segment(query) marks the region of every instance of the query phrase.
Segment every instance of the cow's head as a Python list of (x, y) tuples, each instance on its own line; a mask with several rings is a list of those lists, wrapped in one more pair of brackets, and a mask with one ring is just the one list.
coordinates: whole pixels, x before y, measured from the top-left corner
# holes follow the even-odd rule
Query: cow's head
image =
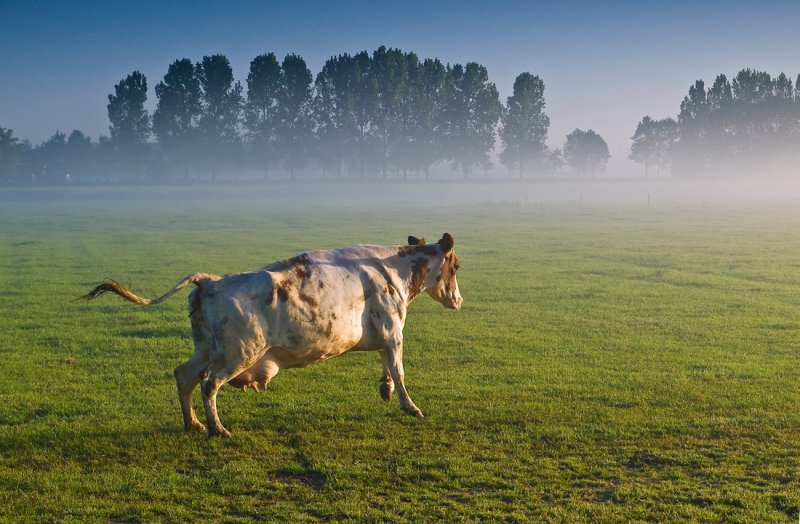
[[(457, 283), (456, 274), (459, 267), (459, 260), (454, 251), (454, 238), (448, 233), (444, 233), (443, 237), (435, 244), (428, 244), (437, 254), (437, 262), (432, 263), (425, 285), (425, 292), (447, 308), (459, 310), (462, 306), (463, 300)], [(425, 242), (412, 236), (408, 240), (410, 245), (420, 245)]]

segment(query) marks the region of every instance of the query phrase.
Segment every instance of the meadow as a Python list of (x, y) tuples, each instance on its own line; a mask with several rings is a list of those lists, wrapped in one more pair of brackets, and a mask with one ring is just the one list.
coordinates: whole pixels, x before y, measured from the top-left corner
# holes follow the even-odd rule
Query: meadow
[[(0, 504), (2, 521), (384, 521), (642, 521), (797, 522), (800, 500), (800, 207), (790, 204), (559, 205), (485, 205), (354, 210), (312, 209), (288, 212), (253, 206), (235, 209), (40, 205), (0, 207)], [(221, 420), (234, 434), (230, 440), (183, 433), (172, 369), (192, 353), (185, 292), (156, 308), (140, 308), (108, 295), (90, 303), (74, 300), (105, 277), (114, 277), (144, 296), (157, 296), (194, 270), (223, 273), (247, 270), (306, 250), (360, 243), (399, 244), (410, 234), (436, 240), (445, 230), (453, 234), (461, 264), (459, 283), (465, 302), (461, 312), (447, 311), (424, 294), (412, 304), (405, 330), (405, 372), (412, 398), (427, 416), (421, 421), (402, 415), (396, 400), (385, 404), (378, 395), (381, 361), (376, 353), (354, 353), (305, 369), (281, 371), (266, 393), (223, 388), (218, 398)]]

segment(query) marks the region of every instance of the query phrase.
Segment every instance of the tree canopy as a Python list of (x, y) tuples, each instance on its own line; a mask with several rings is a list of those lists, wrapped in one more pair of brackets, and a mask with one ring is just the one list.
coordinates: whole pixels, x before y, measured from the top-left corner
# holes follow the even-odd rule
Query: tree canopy
[(13, 134), (13, 130), (0, 127), (0, 180), (10, 178), (15, 170), (20, 154), (18, 140)]
[(590, 174), (593, 178), (598, 171), (604, 169), (607, 162), (610, 157), (608, 146), (603, 138), (592, 130), (585, 131), (576, 129), (567, 136), (563, 151), (564, 160), (577, 174)]
[(153, 130), (167, 157), (185, 170), (193, 161), (193, 151), (198, 145), (198, 125), (202, 110), (200, 82), (193, 63), (190, 59), (184, 58), (171, 63), (162, 81), (155, 86), (155, 92), (158, 99), (157, 107), (153, 114), (152, 123)]
[(244, 116), (247, 138), (253, 145), (255, 152), (256, 162), (261, 166), (265, 173), (276, 164), (277, 150), (276, 144), (278, 130), (280, 126), (279, 121), (278, 109), (282, 86), (282, 70), (274, 53), (267, 53), (258, 56), (251, 61), (247, 81), (247, 98), (244, 110)]
[(455, 166), (459, 167), (465, 177), (469, 176), (474, 167), (488, 164), (488, 154), (493, 149), (496, 136), (496, 125), (500, 117), (502, 107), (495, 84), (488, 81), (488, 72), (485, 67), (473, 61), (463, 66), (457, 64), (448, 69), (448, 80), (445, 90), (445, 145), (448, 156)]
[(512, 169), (517, 168), (520, 177), (524, 176), (526, 169), (542, 167), (545, 161), (547, 149), (545, 142), (550, 122), (549, 118), (544, 112), (545, 103), (544, 94), (544, 82), (537, 76), (526, 72), (519, 75), (514, 82), (513, 95), (508, 97), (506, 107), (502, 117), (502, 126), (499, 133), (503, 146), (503, 150), (500, 157), (503, 163)]
[(645, 116), (634, 134), (630, 158), (646, 165), (655, 163), (660, 167), (671, 164), (673, 172), (679, 175), (709, 173), (756, 173), (764, 171), (764, 167), (795, 168), (800, 160), (800, 97), (798, 91), (800, 75), (795, 84), (782, 72), (776, 78), (763, 71), (743, 69), (731, 80), (724, 74), (718, 75), (710, 87), (700, 78), (690, 86), (680, 105), (677, 120), (669, 119), (654, 122)]
[(150, 119), (144, 105), (147, 99), (147, 81), (145, 76), (138, 71), (134, 71), (114, 86), (115, 94), (108, 94), (108, 103), (107, 108), (110, 127), (111, 141), (128, 160), (135, 163), (143, 145), (147, 140), (150, 134)]
[(675, 145), (678, 138), (678, 124), (674, 119), (668, 118), (661, 120), (654, 120), (646, 115), (637, 126), (633, 137), (629, 159), (644, 164), (646, 177), (650, 166), (655, 165), (660, 176), (662, 169), (669, 166)]

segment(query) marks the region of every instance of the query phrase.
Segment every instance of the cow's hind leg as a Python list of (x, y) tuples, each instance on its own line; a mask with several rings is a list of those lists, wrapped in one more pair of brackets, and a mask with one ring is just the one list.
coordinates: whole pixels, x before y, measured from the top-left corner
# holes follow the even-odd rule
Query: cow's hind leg
[(222, 425), (218, 415), (216, 404), (216, 397), (219, 390), (223, 385), (249, 368), (260, 358), (263, 354), (254, 354), (246, 359), (236, 358), (235, 361), (224, 362), (224, 359), (219, 358), (214, 360), (209, 368), (207, 376), (202, 381), (201, 391), (203, 398), (206, 417), (206, 425), (209, 436), (220, 436), (231, 437), (230, 432)]
[(379, 390), (381, 398), (385, 401), (390, 401), (395, 388), (394, 383), (389, 368), (389, 364), (387, 360), (387, 356), (385, 351), (380, 351), (383, 363), (383, 375), (380, 380)]
[(194, 429), (202, 431), (206, 429), (205, 425), (198, 420), (195, 414), (192, 404), (192, 394), (209, 364), (209, 352), (198, 347), (192, 357), (186, 362), (175, 368), (174, 373), (177, 385), (179, 399), (182, 411), (184, 424), (184, 430), (188, 432)]
[(210, 373), (202, 382), (201, 390), (203, 398), (206, 417), (206, 426), (209, 436), (220, 436), (231, 437), (230, 432), (222, 425), (217, 413), (216, 400), (217, 393), (221, 387), (226, 382), (223, 378), (216, 376), (216, 373)]
[(194, 389), (205, 375), (210, 362), (213, 338), (213, 334), (204, 319), (202, 311), (203, 302), (201, 289), (197, 288), (189, 295), (188, 300), (195, 352), (189, 360), (175, 368), (174, 372), (184, 421), (184, 428), (187, 432), (195, 429), (203, 431), (206, 427), (196, 417), (192, 404), (192, 397)]

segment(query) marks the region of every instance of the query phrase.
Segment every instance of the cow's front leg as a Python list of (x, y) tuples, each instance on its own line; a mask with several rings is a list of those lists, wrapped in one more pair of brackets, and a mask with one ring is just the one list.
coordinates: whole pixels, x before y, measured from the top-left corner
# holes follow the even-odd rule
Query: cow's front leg
[(398, 395), (401, 407), (405, 413), (419, 418), (423, 418), (423, 414), (419, 408), (413, 403), (404, 385), (404, 372), (402, 360), (403, 348), (403, 344), (402, 333), (391, 338), (386, 344), (384, 348), (385, 358)]
[(387, 402), (391, 400), (392, 394), (395, 389), (394, 382), (391, 376), (386, 351), (380, 351), (383, 364), (383, 375), (380, 380), (379, 391), (382, 399)]

